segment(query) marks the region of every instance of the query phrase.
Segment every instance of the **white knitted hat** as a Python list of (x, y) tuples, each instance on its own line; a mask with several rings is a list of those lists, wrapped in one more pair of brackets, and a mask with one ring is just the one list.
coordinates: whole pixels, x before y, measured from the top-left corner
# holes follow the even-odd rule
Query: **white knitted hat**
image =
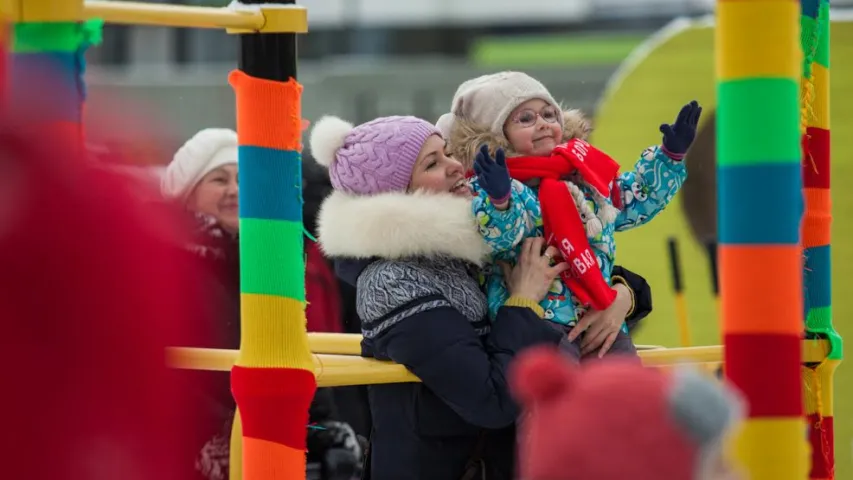
[[(442, 116), (436, 124), (444, 136), (448, 139), (455, 116), (489, 128), (493, 134), (502, 136), (505, 122), (514, 109), (526, 101), (537, 98), (543, 100), (559, 109), (559, 105), (542, 83), (522, 72), (505, 71), (493, 74), (485, 75), (466, 81), (459, 86), (454, 96), (451, 106), (451, 112)], [(560, 111), (560, 122), (562, 125), (562, 112)]]
[(166, 169), (161, 182), (161, 192), (164, 197), (173, 199), (178, 198), (185, 199), (197, 184), (206, 174), (219, 167), (230, 164), (236, 164), (238, 160), (238, 141), (236, 132), (232, 130), (223, 128), (208, 128), (200, 131), (188, 140), (175, 154), (172, 161)]

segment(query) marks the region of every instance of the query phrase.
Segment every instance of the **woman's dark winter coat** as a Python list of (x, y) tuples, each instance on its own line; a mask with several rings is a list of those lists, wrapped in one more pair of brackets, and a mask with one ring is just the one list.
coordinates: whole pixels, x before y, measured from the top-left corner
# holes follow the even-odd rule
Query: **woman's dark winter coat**
[(490, 324), (486, 316), (486, 302), (472, 268), (488, 253), (474, 225), (468, 201), (452, 196), (388, 194), (371, 197), (350, 197), (337, 191), (324, 202), (319, 221), (320, 240), (328, 254), (340, 257), (336, 265), (339, 276), (357, 287), (357, 306), (364, 336), (362, 355), (403, 364), (424, 382), (369, 386), (373, 426), (369, 471), (372, 480), (459, 480), (474, 456), (484, 461), (486, 479), (511, 479), (514, 472), (514, 424), (519, 412), (507, 386), (507, 370), (512, 359), (521, 349), (538, 344), (558, 345), (561, 335), (529, 309), (503, 306), (496, 321)]

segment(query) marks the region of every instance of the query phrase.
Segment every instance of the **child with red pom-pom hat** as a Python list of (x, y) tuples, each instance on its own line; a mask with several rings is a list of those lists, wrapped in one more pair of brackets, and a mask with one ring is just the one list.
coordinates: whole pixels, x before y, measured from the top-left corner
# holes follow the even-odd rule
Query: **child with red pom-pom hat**
[(736, 393), (712, 379), (692, 370), (677, 370), (671, 373), (645, 367), (626, 359), (611, 359), (582, 366), (571, 364), (553, 349), (539, 348), (522, 353), (516, 361), (512, 375), (513, 389), (524, 410), (521, 426), (519, 460), (520, 480), (734, 480), (741, 478), (724, 453), (724, 442), (742, 414), (742, 405)]

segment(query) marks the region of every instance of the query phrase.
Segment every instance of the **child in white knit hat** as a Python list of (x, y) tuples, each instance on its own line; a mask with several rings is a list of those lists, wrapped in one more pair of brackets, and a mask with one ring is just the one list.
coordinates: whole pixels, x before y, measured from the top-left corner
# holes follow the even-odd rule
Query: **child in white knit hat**
[[(494, 260), (514, 262), (523, 237), (544, 235), (571, 266), (554, 284), (550, 293), (541, 304), (549, 320), (568, 334), (562, 348), (575, 358), (597, 351), (600, 357), (608, 351), (637, 355), (623, 323), (624, 314), (595, 320), (597, 314), (584, 315), (589, 309), (606, 313), (617, 299), (611, 276), (615, 255), (614, 233), (643, 225), (664, 209), (686, 179), (686, 169), (682, 161), (695, 136), (701, 108), (695, 101), (684, 106), (673, 124), (662, 124), (663, 144), (645, 149), (632, 171), (619, 175), (619, 165), (611, 158), (585, 141), (590, 129), (588, 122), (578, 110), (564, 111), (540, 82), (521, 72), (500, 72), (466, 81), (457, 90), (449, 113), (440, 118), (437, 125), (449, 142), (450, 153), (477, 173), (472, 185), (475, 196), (473, 207), (481, 232), (494, 251)], [(506, 300), (507, 294), (504, 277), (499, 269), (493, 268), (485, 278), (491, 313)], [(574, 341), (582, 334), (581, 345)]]
[(239, 227), (238, 196), (238, 140), (236, 131), (223, 128), (207, 128), (198, 132), (185, 143), (175, 154), (172, 161), (166, 169), (161, 182), (161, 192), (165, 198), (182, 202), (188, 210), (206, 218), (214, 218), (217, 224), (232, 234), (236, 234)]

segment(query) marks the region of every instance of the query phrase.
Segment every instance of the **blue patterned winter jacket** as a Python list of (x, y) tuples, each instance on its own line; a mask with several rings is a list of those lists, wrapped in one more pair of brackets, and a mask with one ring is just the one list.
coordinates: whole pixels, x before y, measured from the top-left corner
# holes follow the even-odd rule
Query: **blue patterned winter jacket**
[[(658, 145), (644, 151), (632, 170), (621, 174), (613, 188), (618, 188), (621, 194), (622, 210), (616, 210), (610, 199), (597, 194), (592, 187), (576, 178), (568, 180), (570, 190), (575, 197), (585, 223), (590, 220), (590, 213), (601, 221), (602, 227), (597, 235), (589, 237), (590, 246), (596, 255), (599, 266), (606, 281), (610, 284), (616, 249), (614, 233), (643, 225), (660, 213), (670, 202), (681, 187), (687, 176), (685, 164), (667, 157)], [(509, 206), (505, 211), (497, 210), (475, 177), (470, 184), (475, 196), (472, 206), (481, 233), (493, 250), (493, 261), (482, 273), (480, 279), (487, 293), (490, 316), (493, 320), (498, 309), (509, 297), (502, 273), (495, 262), (504, 261), (514, 264), (524, 238), (543, 235), (543, 219), (536, 189), (513, 179)], [(547, 296), (541, 303), (547, 319), (563, 325), (572, 326), (586, 309), (558, 277)]]

